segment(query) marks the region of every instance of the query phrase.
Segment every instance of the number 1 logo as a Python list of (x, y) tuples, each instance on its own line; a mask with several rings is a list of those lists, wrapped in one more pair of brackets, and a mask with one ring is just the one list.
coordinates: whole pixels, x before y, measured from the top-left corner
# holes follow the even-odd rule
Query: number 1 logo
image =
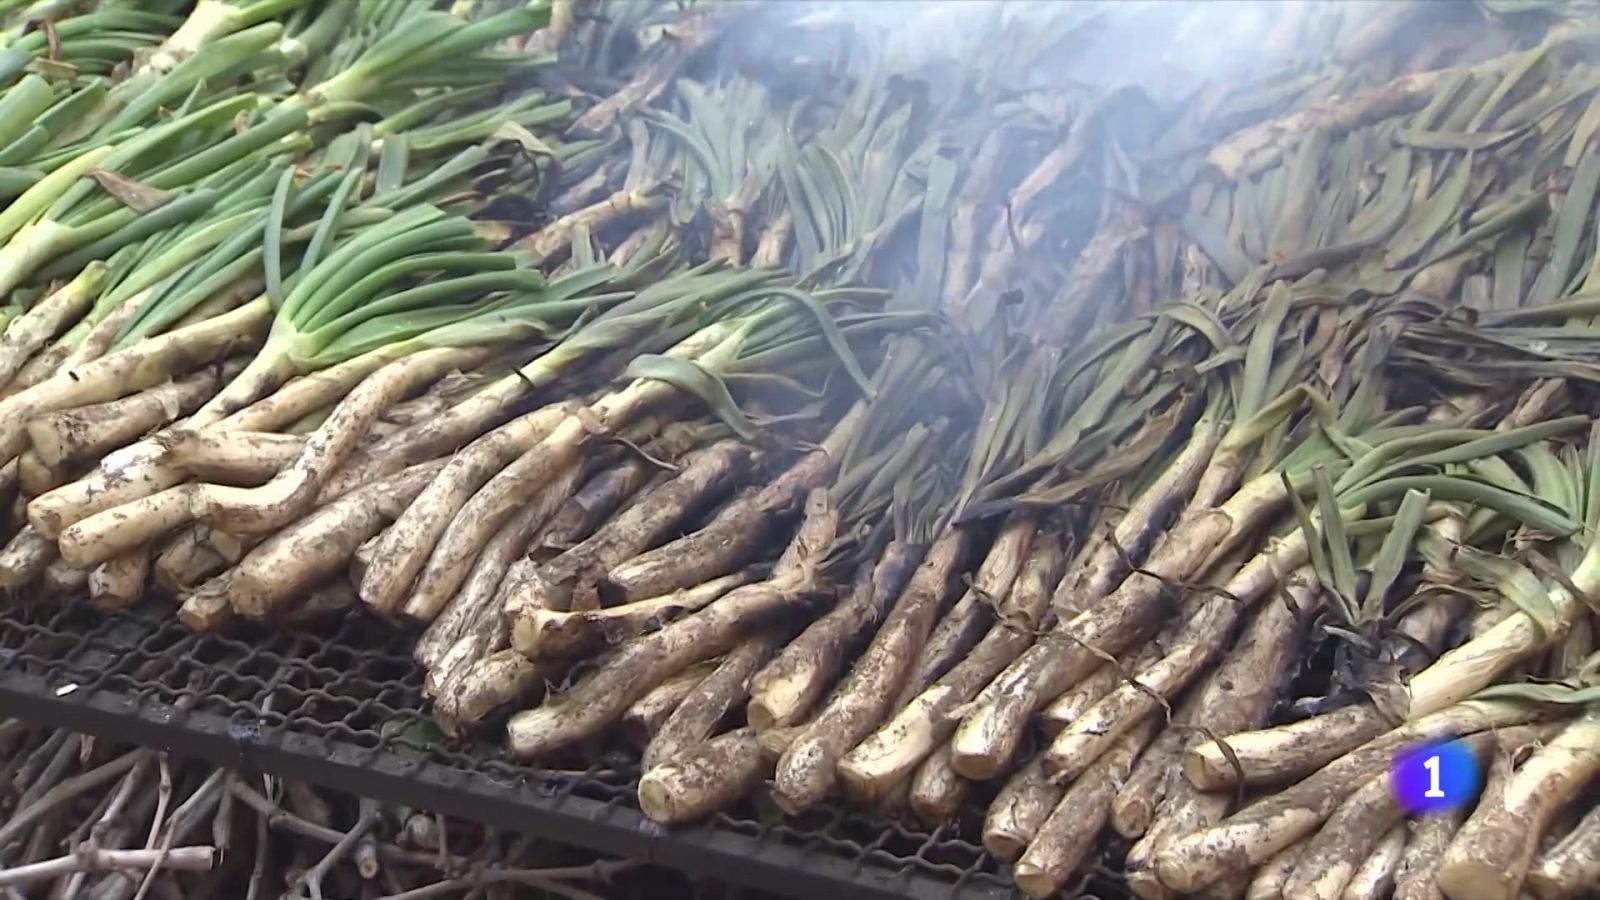
[(1429, 773), (1429, 786), (1424, 792), (1423, 796), (1427, 799), (1443, 799), (1447, 797), (1440, 785), (1440, 757), (1437, 753), (1425, 758), (1424, 767)]
[(1476, 801), (1481, 784), (1479, 761), (1469, 746), (1462, 741), (1447, 741), (1414, 746), (1400, 753), (1394, 759), (1390, 775), (1397, 800), (1408, 813), (1419, 815), (1456, 808)]

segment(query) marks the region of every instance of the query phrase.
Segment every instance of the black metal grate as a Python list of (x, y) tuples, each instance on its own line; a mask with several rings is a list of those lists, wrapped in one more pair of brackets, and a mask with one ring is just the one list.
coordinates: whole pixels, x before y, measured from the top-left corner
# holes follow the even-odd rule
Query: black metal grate
[(726, 883), (794, 896), (1001, 898), (1017, 897), (1007, 872), (954, 824), (930, 833), (852, 809), (836, 808), (771, 823), (752, 809), (717, 815), (700, 825), (668, 831), (645, 819), (635, 806), (636, 767), (628, 754), (609, 753), (587, 771), (559, 771), (514, 764), (491, 741), (446, 744), (425, 714), (421, 672), (410, 659), (410, 638), (356, 613), (324, 633), (288, 632), (249, 627), (226, 635), (192, 633), (177, 622), (168, 608), (152, 605), (110, 616), (73, 603), (66, 606), (15, 606), (0, 616), (0, 712), (104, 737), (155, 746), (231, 768), (267, 772), (469, 819), (604, 853), (647, 860)]

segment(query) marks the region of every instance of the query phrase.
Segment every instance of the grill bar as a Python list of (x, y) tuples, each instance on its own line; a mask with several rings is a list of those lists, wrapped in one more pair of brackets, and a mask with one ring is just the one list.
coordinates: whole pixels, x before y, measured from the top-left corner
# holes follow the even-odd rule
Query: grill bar
[(664, 829), (642, 816), (634, 800), (637, 771), (626, 753), (610, 753), (588, 771), (558, 771), (514, 764), (492, 742), (447, 746), (427, 717), (408, 639), (362, 614), (353, 615), (323, 633), (288, 633), (249, 628), (228, 636), (189, 633), (158, 605), (106, 616), (75, 604), (63, 607), (14, 606), (0, 615), (0, 714), (161, 749), (236, 770), (264, 772), (510, 829), (541, 839), (667, 866), (716, 881), (794, 897), (835, 896), (863, 900), (911, 897), (994, 900), (1018, 896), (992, 857), (947, 827), (931, 833), (841, 807), (769, 826), (749, 810), (735, 810), (689, 828)]

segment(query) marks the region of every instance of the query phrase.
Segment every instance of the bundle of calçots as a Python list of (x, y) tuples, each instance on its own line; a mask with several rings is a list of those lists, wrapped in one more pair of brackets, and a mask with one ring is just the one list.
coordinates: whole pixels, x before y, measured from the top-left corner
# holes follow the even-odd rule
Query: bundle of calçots
[[(414, 631), (437, 717), (453, 733), (504, 731), (513, 756), (538, 764), (628, 739), (643, 755), (638, 801), (652, 819), (685, 822), (764, 792), (789, 815), (841, 798), (933, 824), (980, 819), (983, 842), (1031, 896), (1052, 894), (1106, 861), (1138, 896), (1561, 898), (1595, 883), (1600, 823), (1587, 809), (1600, 768), (1597, 626), (1600, 447), (1589, 421), (1598, 366), (1600, 79), (1585, 59), (1595, 24), (1580, 6), (1392, 4), (1373, 17), (1321, 2), (1256, 16), (1254, 68), (1213, 84), (1094, 86), (1075, 61), (1086, 40), (1185, 44), (1206, 8), (1158, 21), (1097, 4), (916, 7), (888, 30), (796, 5), (207, 1), (36, 5), (8, 13), (0, 71), (1, 266), (9, 320), (0, 342), (0, 470), (17, 498), (0, 580), (19, 595), (83, 596), (101, 609), (173, 599), (192, 628), (375, 614)], [(1491, 775), (1476, 804), (1409, 822), (1386, 768), (1398, 749), (1461, 738)]]

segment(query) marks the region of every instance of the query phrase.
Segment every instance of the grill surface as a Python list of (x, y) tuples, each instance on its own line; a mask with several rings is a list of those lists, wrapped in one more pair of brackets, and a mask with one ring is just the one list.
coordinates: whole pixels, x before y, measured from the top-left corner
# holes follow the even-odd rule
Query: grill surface
[(410, 639), (360, 613), (318, 634), (247, 628), (225, 635), (197, 635), (177, 623), (169, 608), (155, 605), (107, 616), (75, 603), (64, 607), (14, 605), (0, 617), (0, 712), (112, 739), (141, 743), (239, 770), (262, 771), (521, 831), (535, 837), (678, 868), (697, 876), (792, 896), (1002, 898), (1018, 896), (998, 862), (962, 834), (977, 835), (974, 821), (928, 832), (857, 811), (837, 807), (782, 821), (755, 808), (733, 810), (691, 828), (663, 829), (643, 817), (635, 804), (636, 765), (628, 752), (601, 753), (600, 763), (584, 772), (543, 769), (511, 763), (493, 742), (447, 743), (428, 719), (421, 694), (422, 673), (410, 658)]

